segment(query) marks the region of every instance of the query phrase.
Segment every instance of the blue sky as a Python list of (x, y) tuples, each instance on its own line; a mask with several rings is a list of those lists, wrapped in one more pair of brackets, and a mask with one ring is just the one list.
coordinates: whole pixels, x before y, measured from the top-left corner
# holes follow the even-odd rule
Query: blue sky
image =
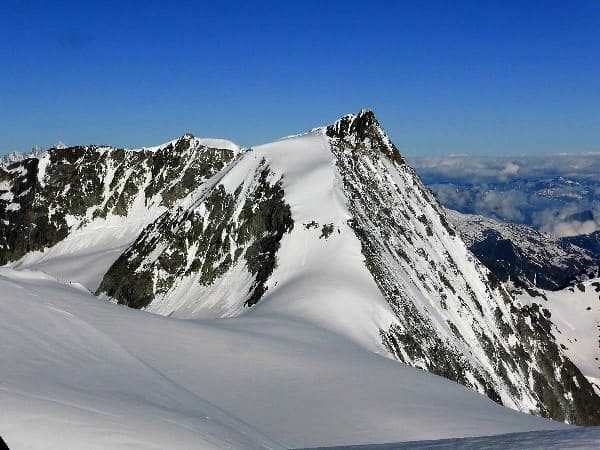
[(87, 2), (4, 0), (0, 4), (0, 153), (40, 145), (46, 148), (60, 139), (70, 145), (90, 143), (135, 147), (160, 143), (189, 131), (200, 136), (226, 137), (244, 145), (253, 145), (334, 121), (338, 116), (367, 107), (372, 108), (394, 141), (406, 155), (461, 153), (493, 155), (571, 151), (600, 151), (600, 1), (466, 2), (397, 2), (369, 1), (237, 2), (119, 1)]

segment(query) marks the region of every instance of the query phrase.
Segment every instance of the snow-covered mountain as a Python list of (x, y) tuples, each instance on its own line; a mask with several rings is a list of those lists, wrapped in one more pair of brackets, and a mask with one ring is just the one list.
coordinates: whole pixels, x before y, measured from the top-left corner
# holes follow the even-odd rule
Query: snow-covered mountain
[(24, 153), (15, 151), (10, 152), (5, 155), (0, 156), (0, 167), (4, 167), (24, 160), (30, 158), (39, 158), (43, 156), (46, 152), (39, 147), (35, 147), (29, 152)]
[(477, 215), (464, 214), (451, 210), (447, 210), (448, 217), (472, 253), (500, 280), (504, 282), (510, 280), (511, 284), (518, 288), (536, 287), (549, 290), (560, 289), (589, 274), (597, 275), (599, 262), (597, 256), (577, 245), (569, 238), (560, 239), (525, 225), (503, 222)]
[[(231, 324), (257, 324), (252, 332), (270, 334), (277, 328), (277, 339), (299, 339), (291, 331), (288, 337), (284, 329), (299, 326), (325, 333), (373, 354), (378, 353), (458, 382), (513, 409), (580, 424), (600, 424), (600, 398), (551, 333), (552, 321), (540, 309), (512, 297), (489, 271), (472, 255), (454, 229), (446, 213), (401, 156), (370, 110), (345, 116), (332, 125), (247, 150), (227, 141), (195, 139), (191, 134), (161, 146), (133, 151), (91, 146), (49, 150), (47, 155), (0, 167), (0, 261), (16, 269), (42, 270), (66, 282), (78, 282), (104, 299), (167, 316), (186, 319), (238, 318)], [(209, 398), (228, 412), (236, 405)], [(245, 343), (232, 339), (229, 349)], [(314, 340), (302, 330), (302, 339)], [(127, 329), (127, 320), (118, 321)]]

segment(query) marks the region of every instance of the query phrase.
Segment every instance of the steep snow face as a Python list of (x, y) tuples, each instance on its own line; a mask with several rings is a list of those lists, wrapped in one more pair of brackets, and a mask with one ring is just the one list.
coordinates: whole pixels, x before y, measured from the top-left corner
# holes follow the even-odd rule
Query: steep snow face
[(383, 341), (390, 352), (403, 361), (449, 378), (475, 389), (508, 406), (560, 419), (584, 423), (596, 423), (600, 418), (600, 400), (589, 383), (559, 349), (553, 337), (547, 333), (548, 321), (538, 310), (520, 307), (473, 257), (448, 223), (445, 212), (425, 188), (413, 170), (404, 163), (370, 111), (363, 111), (358, 115), (345, 117), (327, 129), (352, 216), (349, 222), (361, 242), (366, 265), (398, 319), (381, 331)]
[(600, 278), (585, 281), (560, 291), (526, 292), (520, 295), (521, 301), (541, 310), (552, 322), (552, 332), (568, 357), (573, 361), (582, 372), (595, 386), (596, 391), (600, 393)]
[(512, 285), (520, 288), (532, 286), (552, 290), (564, 287), (572, 281), (588, 272), (597, 273), (598, 261), (592, 254), (575, 245), (524, 225), (506, 223), (475, 215), (462, 214), (456, 211), (447, 210), (448, 218), (469, 248), (486, 267), (501, 281), (510, 281)]
[(277, 267), (269, 281), (267, 293), (252, 314), (261, 315), (277, 315), (310, 322), (343, 335), (374, 351), (384, 352), (378, 330), (390, 325), (395, 319), (393, 312), (379, 291), (363, 261), (360, 242), (348, 224), (351, 215), (348, 209), (346, 197), (329, 143), (323, 129), (317, 129), (308, 134), (289, 138), (256, 148), (268, 161), (275, 172), (282, 174), (286, 201), (290, 204), (295, 228), (283, 237), (281, 248), (277, 256)]
[(172, 319), (100, 301), (80, 286), (63, 284), (41, 273), (0, 268), (0, 359), (1, 399), (0, 429), (10, 448), (50, 449), (200, 449), (287, 448), (376, 443), (482, 435), (534, 430), (571, 429), (566, 425), (508, 410), (450, 381), (369, 352), (345, 338), (305, 322), (272, 316), (256, 317), (249, 315), (227, 320), (189, 321)]
[(12, 262), (17, 267), (38, 268), (64, 278), (84, 282), (89, 289), (96, 289), (103, 274), (125, 248), (132, 243), (144, 227), (169, 208), (202, 187), (203, 183), (234, 159), (239, 152), (231, 143), (223, 143), (228, 149), (219, 149), (205, 146), (203, 141), (188, 134), (177, 140), (150, 150), (128, 151), (103, 147), (76, 147), (51, 150), (39, 159), (28, 159), (0, 170), (0, 235), (0, 263)]

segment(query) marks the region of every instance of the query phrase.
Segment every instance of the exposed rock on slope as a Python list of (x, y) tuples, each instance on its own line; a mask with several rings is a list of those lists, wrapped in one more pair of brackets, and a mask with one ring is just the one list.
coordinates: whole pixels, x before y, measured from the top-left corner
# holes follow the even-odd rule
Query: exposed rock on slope
[(371, 112), (365, 111), (357, 116), (347, 116), (327, 129), (348, 198), (352, 227), (361, 241), (366, 263), (381, 291), (392, 307), (399, 321), (382, 331), (383, 342), (398, 359), (441, 375), (473, 388), (504, 404), (550, 417), (580, 423), (597, 423), (600, 419), (600, 401), (583, 375), (561, 352), (549, 331), (550, 323), (539, 309), (518, 305), (487, 271), (476, 262), (447, 222), (445, 212), (424, 187), (413, 170), (399, 158), (387, 156), (396, 150), (385, 136)]
[(94, 222), (123, 217), (130, 220), (145, 217), (148, 222), (183, 198), (234, 159), (236, 152), (230, 149), (219, 149), (206, 147), (191, 135), (186, 135), (178, 140), (152, 150), (126, 151), (122, 149), (90, 146), (53, 149), (41, 158), (29, 158), (0, 169), (0, 265), (16, 260), (31, 251), (42, 250), (61, 241), (74, 231), (85, 227)]
[(595, 386), (596, 392), (600, 393), (600, 278), (587, 280), (559, 291), (546, 291), (541, 295), (535, 295), (531, 292), (523, 292), (519, 297), (522, 302), (534, 308), (539, 308), (552, 321), (551, 331), (566, 354)]
[[(280, 180), (274, 179), (263, 158), (252, 176), (245, 178), (231, 193), (216, 179), (192, 200), (189, 207), (179, 206), (168, 211), (145, 229), (133, 245), (121, 255), (105, 276), (97, 293), (105, 293), (122, 303), (135, 308), (147, 307), (158, 296), (162, 302), (184, 303), (191, 293), (198, 295), (206, 294), (206, 301), (219, 305), (226, 301), (215, 289), (216, 284), (223, 286), (220, 291), (223, 296), (229, 295), (228, 288), (236, 285), (232, 279), (247, 269), (251, 276), (246, 276), (247, 292), (234, 292), (234, 296), (249, 306), (255, 304), (266, 291), (265, 283), (273, 271), (279, 243), (284, 233), (292, 229), (293, 223), (289, 206), (285, 202)], [(181, 282), (198, 288), (184, 291), (177, 288)]]

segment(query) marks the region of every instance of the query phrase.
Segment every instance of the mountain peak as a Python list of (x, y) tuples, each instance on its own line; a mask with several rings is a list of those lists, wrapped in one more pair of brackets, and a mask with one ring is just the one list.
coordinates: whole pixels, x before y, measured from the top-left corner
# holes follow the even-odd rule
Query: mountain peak
[(405, 164), (405, 162), (396, 146), (391, 141), (384, 131), (372, 110), (368, 109), (363, 109), (357, 114), (348, 114), (342, 117), (333, 124), (327, 127), (326, 134), (331, 138), (336, 138), (356, 146), (360, 144), (369, 144), (370, 148), (378, 149), (393, 161), (399, 164)]
[(328, 133), (329, 135), (334, 134), (335, 136), (340, 138), (351, 135), (356, 134), (358, 138), (363, 139), (372, 131), (384, 133), (373, 111), (369, 109), (363, 109), (357, 114), (346, 114), (333, 124), (327, 127)]

